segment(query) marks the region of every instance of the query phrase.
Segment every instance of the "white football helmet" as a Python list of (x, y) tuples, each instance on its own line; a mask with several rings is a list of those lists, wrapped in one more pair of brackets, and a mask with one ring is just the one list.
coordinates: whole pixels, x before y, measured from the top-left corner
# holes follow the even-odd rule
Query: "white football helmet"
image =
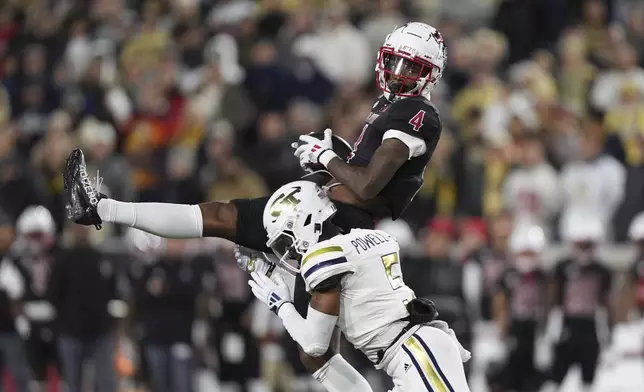
[(522, 272), (528, 272), (537, 268), (540, 264), (542, 255), (546, 248), (547, 244), (545, 233), (541, 227), (532, 225), (520, 225), (511, 232), (508, 246), (513, 258), (516, 268)]
[(547, 242), (545, 234), (542, 228), (538, 226), (528, 225), (521, 225), (513, 230), (510, 237), (508, 246), (510, 251), (514, 254), (529, 252), (537, 254), (541, 254), (546, 248)]
[(36, 253), (52, 246), (54, 242), (56, 231), (56, 226), (53, 217), (48, 209), (43, 206), (28, 206), (20, 215), (16, 223), (16, 231), (18, 239), (20, 251), (31, 253)]
[(442, 36), (438, 30), (431, 26), (420, 22), (413, 22), (397, 28), (387, 36), (383, 45), (379, 49), (376, 67), (377, 82), (381, 90), (396, 97), (402, 97), (423, 96), (428, 99), (433, 88), (437, 85), (443, 74), (447, 59), (446, 47)]
[(278, 264), (288, 271), (295, 274), (299, 273), (299, 261), (309, 248), (316, 244), (322, 231), (322, 225), (336, 213), (336, 206), (328, 197), (325, 191), (311, 181), (295, 181), (281, 187), (269, 198), (263, 213), (263, 223), (268, 237), (267, 246), (271, 248), (278, 258)]
[(19, 235), (27, 235), (35, 233), (46, 234), (54, 237), (56, 229), (54, 220), (49, 210), (43, 206), (30, 206), (25, 209), (18, 218), (16, 225), (16, 230)]

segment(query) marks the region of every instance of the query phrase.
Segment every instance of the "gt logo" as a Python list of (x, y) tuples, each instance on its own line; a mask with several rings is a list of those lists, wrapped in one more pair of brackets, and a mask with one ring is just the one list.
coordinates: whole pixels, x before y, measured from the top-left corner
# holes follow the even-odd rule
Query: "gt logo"
[(280, 216), (283, 211), (289, 208), (292, 208), (300, 203), (299, 199), (294, 196), (301, 191), (301, 187), (296, 187), (288, 194), (283, 194), (278, 197), (271, 205), (269, 209), (271, 216), (276, 219)]
[(418, 132), (423, 125), (424, 117), (426, 112), (423, 110), (419, 110), (413, 117), (409, 122), (409, 124), (413, 126), (414, 131)]

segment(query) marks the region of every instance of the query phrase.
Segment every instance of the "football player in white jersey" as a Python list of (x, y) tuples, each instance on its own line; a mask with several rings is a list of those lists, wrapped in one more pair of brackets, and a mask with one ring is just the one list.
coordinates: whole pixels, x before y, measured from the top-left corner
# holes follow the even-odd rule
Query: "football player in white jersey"
[[(292, 272), (302, 274), (308, 291), (312, 294), (306, 319), (301, 317), (291, 301), (291, 291), (280, 274), (272, 274), (272, 278), (256, 269), (249, 283), (256, 297), (265, 304), (281, 318), (287, 331), (307, 355), (317, 358), (327, 354), (334, 328), (338, 326), (349, 342), (364, 353), (378, 369), (384, 369), (393, 379), (395, 387), (392, 392), (430, 391), (447, 392), (469, 392), (463, 365), (471, 356), (460, 344), (446, 323), (434, 320), (437, 312), (431, 301), (416, 298), (412, 290), (405, 285), (400, 267), (399, 246), (395, 239), (387, 233), (375, 230), (355, 229), (346, 234), (330, 222), (337, 208), (320, 187), (308, 181), (296, 181), (282, 187), (270, 197), (262, 218), (269, 237), (267, 244), (279, 258), (277, 264)], [(313, 374), (316, 379), (323, 380), (327, 369), (326, 364)]]

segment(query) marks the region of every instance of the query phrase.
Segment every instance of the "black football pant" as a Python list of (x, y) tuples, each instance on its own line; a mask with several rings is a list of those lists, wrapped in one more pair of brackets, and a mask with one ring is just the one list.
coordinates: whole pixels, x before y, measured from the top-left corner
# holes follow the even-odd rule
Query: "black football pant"
[(572, 332), (569, 338), (557, 344), (555, 348), (553, 365), (552, 370), (552, 380), (558, 384), (562, 383), (566, 375), (571, 367), (576, 364), (581, 366), (582, 380), (585, 385), (591, 385), (594, 381), (598, 359), (600, 352), (600, 346), (596, 334), (584, 333), (576, 335)]
[(536, 326), (532, 323), (519, 323), (522, 325), (516, 325), (510, 328), (510, 349), (506, 364), (501, 381), (502, 389), (506, 391), (514, 391), (527, 392), (538, 391), (541, 384), (542, 378), (541, 374), (536, 367), (534, 362), (535, 350)]
[(50, 366), (55, 366), (58, 368), (59, 363), (58, 358), (55, 338), (50, 327), (43, 327), (33, 322), (31, 333), (25, 344), (28, 362), (31, 369), (34, 380), (41, 382), (47, 381)]

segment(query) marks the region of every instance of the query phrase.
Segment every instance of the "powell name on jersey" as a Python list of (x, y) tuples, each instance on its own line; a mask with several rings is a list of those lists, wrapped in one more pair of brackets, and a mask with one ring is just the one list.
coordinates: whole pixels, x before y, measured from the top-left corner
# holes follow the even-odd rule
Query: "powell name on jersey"
[(338, 325), (350, 343), (362, 351), (372, 360), (376, 360), (378, 350), (385, 348), (400, 330), (390, 336), (389, 331), (394, 329), (395, 322), (408, 316), (405, 303), (415, 297), (413, 291), (404, 283), (400, 266), (399, 253), (399, 246), (395, 239), (385, 232), (376, 230), (354, 229), (349, 234), (337, 236), (329, 240), (319, 242), (306, 253), (302, 260), (301, 273), (308, 291), (314, 291), (324, 282), (334, 277), (341, 276), (341, 304)]
[(400, 99), (392, 102), (383, 96), (376, 101), (348, 160), (351, 165), (365, 166), (369, 164), (375, 152), (384, 140), (392, 138), (400, 140), (409, 147), (409, 158), (398, 170), (392, 179), (380, 193), (384, 198), (393, 218), (398, 218), (423, 184), (423, 176), (425, 168), (435, 149), (439, 139), (442, 126), (437, 110), (425, 97), (417, 97)]

